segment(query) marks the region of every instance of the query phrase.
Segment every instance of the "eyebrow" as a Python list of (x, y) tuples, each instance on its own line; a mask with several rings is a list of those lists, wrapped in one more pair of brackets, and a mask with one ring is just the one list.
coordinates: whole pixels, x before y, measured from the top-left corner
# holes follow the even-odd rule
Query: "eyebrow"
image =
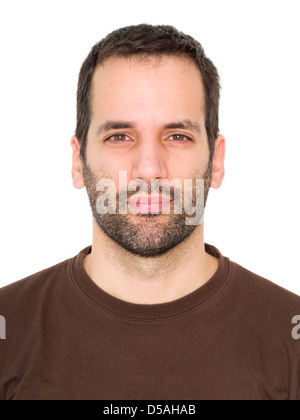
[[(100, 125), (97, 129), (97, 135), (107, 132), (111, 130), (116, 130), (132, 128), (136, 128), (135, 123), (126, 121), (107, 120), (107, 121)], [(193, 131), (199, 134), (201, 133), (200, 125), (196, 122), (194, 122), (189, 119), (185, 119), (185, 120), (173, 122), (167, 124), (163, 126), (163, 130), (170, 129), (185, 129)]]

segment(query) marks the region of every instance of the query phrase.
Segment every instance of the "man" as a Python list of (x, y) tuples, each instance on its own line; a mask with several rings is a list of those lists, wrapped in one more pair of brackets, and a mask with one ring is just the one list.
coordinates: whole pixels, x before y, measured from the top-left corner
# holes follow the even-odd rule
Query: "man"
[(81, 68), (78, 85), (76, 134), (71, 141), (73, 155), (72, 176), (75, 188), (86, 187), (93, 215), (93, 243), (75, 257), (0, 289), (0, 312), (6, 321), (6, 339), (0, 342), (1, 369), (0, 374), (0, 393), (2, 399), (195, 400), (218, 399), (300, 400), (300, 343), (297, 332), (297, 317), (300, 313), (300, 298), (231, 261), (216, 248), (204, 243), (203, 216), (209, 188), (220, 188), (224, 175), (225, 140), (218, 128), (219, 81), (218, 72), (197, 41), (169, 26), (153, 26), (145, 24), (118, 29), (94, 46)]

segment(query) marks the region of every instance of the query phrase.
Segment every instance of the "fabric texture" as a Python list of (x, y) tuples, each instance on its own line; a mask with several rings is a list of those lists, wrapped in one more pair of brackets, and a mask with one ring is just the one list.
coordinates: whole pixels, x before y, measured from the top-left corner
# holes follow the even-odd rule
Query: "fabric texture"
[(6, 340), (0, 340), (0, 399), (6, 400), (300, 400), (300, 341), (292, 337), (292, 319), (300, 313), (300, 297), (251, 272), (225, 257), (212, 245), (205, 244), (205, 251), (218, 258), (219, 264), (217, 271), (210, 280), (197, 290), (175, 301), (161, 304), (147, 305), (135, 304), (123, 301), (105, 292), (90, 279), (83, 266), (84, 257), (91, 251), (91, 246), (85, 248), (76, 256), (0, 289), (0, 314), (6, 319)]

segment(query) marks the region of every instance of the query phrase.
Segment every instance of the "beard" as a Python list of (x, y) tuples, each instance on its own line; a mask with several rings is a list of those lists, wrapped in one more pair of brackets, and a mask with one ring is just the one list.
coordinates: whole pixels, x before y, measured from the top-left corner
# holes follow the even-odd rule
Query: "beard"
[[(191, 215), (186, 213), (183, 197), (181, 213), (176, 215), (170, 205), (170, 214), (163, 214), (139, 213), (134, 215), (130, 214), (118, 214), (119, 207), (120, 193), (116, 193), (116, 214), (100, 214), (97, 210), (97, 201), (102, 192), (97, 190), (97, 183), (105, 177), (97, 178), (85, 160), (82, 160), (82, 171), (88, 197), (93, 216), (99, 228), (112, 240), (124, 249), (132, 254), (140, 257), (149, 258), (159, 257), (181, 243), (195, 231), (197, 225), (187, 224), (186, 221)], [(195, 205), (197, 197), (195, 189), (196, 179), (203, 179), (203, 204), (201, 220), (203, 216), (211, 181), (212, 171), (212, 160), (211, 158), (203, 174), (197, 173), (191, 178), (193, 187), (190, 197), (192, 204)], [(170, 198), (173, 199), (176, 192), (174, 188), (170, 188)], [(137, 192), (128, 192), (128, 199)], [(152, 193), (149, 187), (149, 196)], [(159, 193), (162, 193), (161, 187)]]

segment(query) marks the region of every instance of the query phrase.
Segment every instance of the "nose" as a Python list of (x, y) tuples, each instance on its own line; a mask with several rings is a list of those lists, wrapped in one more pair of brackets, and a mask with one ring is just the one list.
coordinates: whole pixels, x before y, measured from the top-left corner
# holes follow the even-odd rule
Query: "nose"
[(153, 138), (147, 138), (141, 139), (140, 143), (137, 146), (135, 151), (134, 162), (132, 166), (131, 175), (131, 179), (141, 179), (147, 182), (150, 187), (151, 184), (151, 180), (158, 179), (167, 179), (168, 173), (166, 162), (167, 157), (166, 155), (166, 151), (161, 143)]

